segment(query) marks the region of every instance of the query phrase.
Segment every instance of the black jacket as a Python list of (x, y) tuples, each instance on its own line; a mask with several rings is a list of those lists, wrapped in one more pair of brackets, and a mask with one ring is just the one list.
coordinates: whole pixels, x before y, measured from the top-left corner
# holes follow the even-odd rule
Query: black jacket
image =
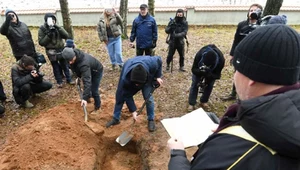
[(236, 30), (233, 43), (230, 51), (230, 55), (232, 56), (234, 55), (234, 51), (236, 47), (245, 36), (245, 33), (242, 31), (246, 29), (244, 28), (249, 26), (249, 24), (248, 20), (244, 20), (244, 21), (239, 22)]
[(71, 65), (71, 68), (74, 73), (79, 77), (82, 79), (84, 87), (83, 94), (83, 99), (87, 101), (90, 95), (92, 82), (92, 77), (103, 72), (103, 67), (102, 65), (97, 59), (90, 55), (86, 53), (85, 53), (78, 49), (74, 49), (75, 54), (76, 58), (75, 62)]
[(188, 22), (187, 22), (185, 17), (182, 18), (182, 20), (178, 20), (176, 16), (175, 19), (174, 19), (170, 21), (165, 29), (165, 32), (170, 35), (169, 43), (181, 43), (185, 42), (183, 41), (187, 34), (188, 30)]
[[(27, 70), (21, 66), (20, 60), (14, 64), (13, 65), (11, 69), (11, 75), (13, 90), (13, 94), (18, 94), (21, 87), (26, 84), (31, 84), (40, 83), (43, 81), (43, 77), (41, 76), (34, 78), (31, 74), (31, 70)], [(21, 103), (17, 101), (22, 101), (22, 99), (19, 100), (19, 99), (15, 97), (20, 95), (14, 95), (16, 101), (19, 103)]]
[[(300, 118), (300, 97), (299, 84), (294, 85), (285, 87), (276, 90), (264, 96), (259, 97), (243, 101), (229, 108), (227, 112), (221, 120), (218, 130), (204, 142), (196, 153), (192, 162), (190, 163), (185, 156), (185, 152), (181, 150), (176, 150), (169, 163), (169, 170), (198, 170), (221, 169), (228, 169), (234, 162), (238, 162), (230, 169), (235, 170), (283, 170), (300, 170), (300, 126), (299, 122)], [(260, 145), (253, 147), (257, 144), (236, 136), (217, 133), (223, 128), (239, 124), (251, 135), (258, 141), (277, 152), (274, 156), (264, 147)], [(237, 160), (244, 155), (246, 155), (241, 160)], [(246, 154), (247, 150), (250, 153)]]
[(224, 66), (225, 60), (222, 52), (213, 44), (209, 44), (201, 48), (197, 53), (194, 59), (193, 65), (191, 70), (193, 74), (200, 77), (204, 76), (204, 77), (208, 76), (207, 73), (204, 73), (200, 71), (199, 67), (199, 63), (201, 60), (203, 56), (203, 54), (208, 47), (212, 48), (218, 55), (219, 56), (219, 60), (216, 66), (212, 71), (211, 69), (211, 75), (210, 73), (209, 78), (216, 79), (220, 79), (221, 75), (221, 72)]
[(6, 36), (9, 41), (11, 47), (16, 60), (18, 60), (25, 54), (29, 56), (35, 56), (35, 48), (31, 33), (26, 24), (20, 21), (19, 20), (17, 14), (13, 12), (17, 18), (17, 23), (6, 21), (3, 23), (0, 29), (1, 34)]

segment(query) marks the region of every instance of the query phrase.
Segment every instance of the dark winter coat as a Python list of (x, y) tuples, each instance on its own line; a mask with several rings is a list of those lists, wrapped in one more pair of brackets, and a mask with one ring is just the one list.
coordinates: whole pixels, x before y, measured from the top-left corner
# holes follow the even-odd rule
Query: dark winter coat
[(83, 82), (84, 87), (83, 94), (83, 98), (84, 100), (88, 100), (90, 95), (92, 83), (92, 77), (97, 74), (102, 74), (103, 70), (103, 66), (102, 65), (97, 59), (90, 55), (86, 53), (85, 53), (78, 49), (74, 49), (75, 54), (76, 58), (75, 62), (71, 65), (72, 72), (73, 71), (76, 75), (76, 76), (81, 78)]
[(155, 45), (158, 38), (157, 29), (157, 25), (155, 20), (152, 16), (148, 14), (144, 17), (143, 17), (140, 13), (138, 17), (134, 19), (132, 26), (131, 34), (130, 37), (130, 41), (133, 42), (136, 38), (136, 44), (137, 48), (145, 49), (148, 48), (153, 48), (153, 44), (155, 43)]
[[(203, 77), (201, 76), (208, 77), (214, 79), (220, 79), (221, 75), (221, 72), (224, 66), (225, 62), (225, 60), (223, 54), (214, 44), (210, 44), (210, 45), (205, 46), (198, 51), (194, 59), (193, 65), (191, 70), (193, 74), (199, 77)], [(210, 70), (209, 76), (208, 73), (204, 73), (200, 71), (199, 67), (199, 63), (203, 57), (203, 54), (208, 47), (212, 48), (218, 55), (219, 59), (217, 64), (215, 68), (212, 70)]]
[(184, 44), (184, 37), (185, 39), (188, 31), (188, 22), (187, 22), (185, 17), (184, 16), (181, 20), (177, 19), (180, 17), (175, 17), (175, 19), (173, 19), (170, 21), (165, 29), (165, 32), (168, 34), (170, 34), (169, 40), (169, 44), (171, 44), (171, 45), (175, 43), (178, 44), (176, 43)]
[[(34, 78), (31, 74), (31, 70), (27, 70), (21, 66), (21, 64), (19, 60), (17, 63), (13, 64), (12, 68), (11, 69), (11, 77), (12, 81), (13, 93), (18, 94), (20, 89), (23, 85), (33, 83), (39, 83), (43, 81), (43, 77), (38, 77)], [(20, 101), (23, 99), (17, 100), (19, 99), (15, 98), (16, 101)], [(16, 95), (18, 96), (20, 95)]]
[[(144, 67), (148, 74), (148, 76), (146, 84), (151, 84), (157, 78), (161, 78), (162, 74), (162, 62), (161, 57), (157, 56), (146, 56), (140, 57), (142, 56), (137, 56), (126, 61), (124, 65), (121, 73), (117, 90), (116, 95), (116, 103), (124, 103), (119, 101), (125, 101), (125, 98), (130, 98), (132, 99), (133, 97), (141, 88), (136, 87), (136, 85), (130, 81), (130, 74), (132, 69), (136, 66), (140, 64)], [(134, 102), (127, 102), (127, 105), (130, 111), (135, 111), (136, 109)], [(129, 100), (132, 101), (134, 100)]]
[[(230, 169), (235, 170), (273, 170), (277, 169), (284, 170), (300, 170), (300, 127), (299, 123), (300, 117), (300, 97), (299, 84), (283, 87), (263, 96), (243, 101), (230, 107), (222, 119), (216, 132), (212, 135), (203, 143), (194, 156), (191, 163), (186, 159), (184, 150), (175, 150), (168, 165), (170, 170), (197, 170), (220, 169), (228, 169), (232, 164), (237, 163)], [(222, 130), (232, 125), (240, 125), (252, 136), (258, 141), (276, 152), (274, 155), (267, 149), (261, 145), (233, 135), (218, 133)]]
[[(69, 35), (68, 34), (66, 30), (62, 27), (58, 26), (57, 23), (54, 25), (55, 29), (51, 30), (47, 24), (47, 20), (45, 18), (45, 22), (44, 24), (40, 26), (38, 33), (38, 40), (40, 45), (44, 47), (45, 47), (46, 50), (51, 49), (63, 49), (65, 45), (63, 39), (67, 39)], [(52, 14), (46, 14), (45, 17), (52, 17), (56, 22), (56, 17)], [(53, 36), (51, 38), (49, 35), (50, 32), (53, 32)]]
[(17, 14), (12, 11), (10, 12), (14, 13), (17, 18), (17, 23), (6, 21), (3, 23), (0, 29), (1, 34), (6, 36), (9, 41), (11, 47), (13, 52), (14, 57), (18, 60), (25, 54), (29, 56), (35, 56), (35, 48), (31, 33), (26, 24), (20, 21), (19, 20)]
[[(116, 13), (108, 18), (110, 22), (109, 26), (114, 37), (117, 37), (121, 35), (122, 33), (121, 27), (123, 23), (123, 19), (121, 17), (118, 13)], [(98, 36), (101, 42), (104, 41), (108, 41), (107, 29), (105, 20), (102, 18), (101, 18), (97, 26)]]

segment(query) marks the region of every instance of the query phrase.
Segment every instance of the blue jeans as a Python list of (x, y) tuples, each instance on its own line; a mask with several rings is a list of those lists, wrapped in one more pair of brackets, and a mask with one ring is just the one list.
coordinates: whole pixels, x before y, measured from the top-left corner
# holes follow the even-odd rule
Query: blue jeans
[(103, 73), (103, 69), (99, 72), (92, 72), (92, 75), (91, 82), (92, 80), (91, 84), (92, 82), (91, 90), (92, 96), (94, 100), (94, 106), (95, 110), (98, 110), (101, 106), (101, 101), (99, 93), (99, 89), (101, 78), (102, 80)]
[[(199, 90), (198, 82), (199, 83), (201, 79), (201, 77), (195, 76), (193, 73), (192, 78), (192, 83), (190, 88), (189, 97), (189, 105), (195, 105), (196, 103), (197, 98)], [(215, 80), (216, 79), (206, 79), (205, 81), (206, 87), (204, 87), (204, 91), (200, 99), (200, 102), (203, 103), (207, 103), (211, 94)]]
[[(155, 113), (154, 112), (154, 100), (152, 94), (146, 104), (146, 108), (148, 120), (154, 120)], [(130, 99), (125, 98), (127, 97), (123, 97), (123, 100), (115, 104), (114, 113), (113, 118), (114, 116), (114, 119), (120, 120), (121, 112), (124, 102), (127, 102), (125, 101), (129, 100), (133, 98), (131, 96)], [(142, 92), (144, 100), (147, 100), (147, 98), (152, 90), (153, 89), (152, 84), (147, 84), (142, 88)]]
[(107, 47), (111, 63), (111, 64), (115, 65), (118, 64), (116, 65), (121, 65), (123, 64), (122, 55), (122, 45), (121, 36), (119, 36), (115, 38), (108, 38), (108, 42)]
[(51, 61), (52, 69), (53, 67), (53, 73), (57, 82), (57, 84), (62, 84), (63, 82), (63, 74), (65, 75), (67, 82), (71, 82), (71, 76), (69, 70), (69, 66), (65, 59), (61, 59), (57, 61)]

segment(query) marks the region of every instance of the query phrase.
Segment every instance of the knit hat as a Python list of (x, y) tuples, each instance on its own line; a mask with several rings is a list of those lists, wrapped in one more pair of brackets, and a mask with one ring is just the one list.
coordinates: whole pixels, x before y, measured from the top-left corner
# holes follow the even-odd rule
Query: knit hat
[(76, 46), (74, 44), (74, 40), (70, 39), (67, 39), (66, 42), (65, 47), (73, 48)]
[(130, 77), (131, 82), (138, 84), (145, 84), (147, 80), (147, 76), (148, 74), (145, 68), (140, 64), (136, 66), (132, 69)]
[(6, 9), (5, 11), (5, 15), (6, 17), (8, 13), (14, 13), (15, 15), (15, 12), (14, 11), (10, 9)]
[(280, 85), (291, 85), (297, 82), (299, 78), (300, 68), (300, 36), (295, 30), (288, 26), (280, 24), (275, 24), (273, 25), (267, 25), (256, 29), (242, 40), (236, 48), (234, 53), (234, 57), (233, 64), (235, 69), (252, 80), (263, 83), (267, 84)]
[(210, 66), (214, 67), (216, 64), (218, 55), (217, 57), (217, 53), (212, 50), (210, 50), (208, 51), (203, 53), (202, 60), (202, 62), (205, 64), (203, 65)]
[(75, 57), (75, 53), (73, 49), (74, 48), (65, 47), (63, 51), (62, 52), (62, 56), (65, 60), (69, 62), (70, 61)]
[(287, 19), (286, 15), (280, 15), (282, 16), (278, 15), (274, 15), (276, 16), (272, 16), (269, 20), (268, 24), (286, 24), (287, 23)]

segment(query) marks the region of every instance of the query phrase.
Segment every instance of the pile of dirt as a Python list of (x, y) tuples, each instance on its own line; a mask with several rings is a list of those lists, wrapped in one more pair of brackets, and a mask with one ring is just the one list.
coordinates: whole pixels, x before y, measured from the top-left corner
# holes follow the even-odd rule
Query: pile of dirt
[[(132, 123), (132, 117), (128, 110), (124, 108), (123, 111), (121, 124), (115, 126), (107, 129), (104, 127), (106, 122), (112, 118), (112, 113), (114, 105), (114, 98), (110, 97), (106, 97), (102, 102), (102, 109), (100, 114), (96, 115), (89, 115), (89, 121), (86, 125), (83, 118), (83, 112), (79, 102), (76, 101), (55, 107), (46, 111), (42, 111), (39, 115), (27, 122), (9, 135), (5, 143), (1, 148), (0, 159), (0, 169), (62, 169), (66, 170), (73, 169), (82, 169), (86, 170), (93, 169), (112, 169), (125, 170), (144, 169), (146, 161), (141, 159), (147, 159), (140, 155), (149, 155), (144, 153), (152, 150), (141, 151), (138, 143), (143, 140), (143, 136), (148, 133), (147, 128), (147, 122), (142, 115), (140, 122), (136, 123), (133, 129), (134, 138), (124, 147), (120, 146), (115, 140), (124, 130), (129, 130)], [(87, 110), (90, 112), (93, 108), (93, 104), (88, 104)], [(137, 102), (137, 106), (141, 106), (143, 102)]]

